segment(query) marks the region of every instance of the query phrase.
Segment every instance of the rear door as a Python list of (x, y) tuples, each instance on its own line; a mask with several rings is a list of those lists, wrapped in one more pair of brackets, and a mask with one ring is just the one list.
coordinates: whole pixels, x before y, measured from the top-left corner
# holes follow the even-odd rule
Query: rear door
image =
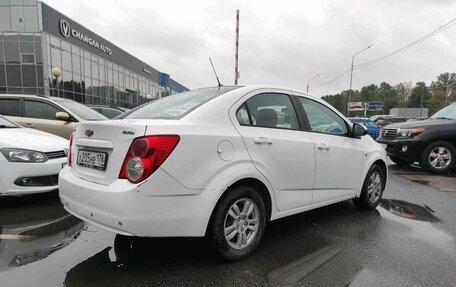
[(301, 130), (295, 108), (289, 95), (282, 93), (268, 93), (253, 94), (240, 105), (235, 107), (237, 120), (235, 126), (244, 140), (246, 147), (257, 170), (269, 180), (274, 189), (277, 208), (282, 211), (304, 206), (312, 203), (312, 192), (314, 183), (315, 167), (315, 152), (313, 143), (307, 131)]
[(314, 204), (344, 197), (357, 193), (360, 185), (363, 163), (363, 154), (360, 143), (360, 139), (354, 138), (350, 136), (349, 125), (334, 111), (326, 105), (315, 100), (304, 97), (298, 97), (298, 100), (302, 107), (310, 129), (310, 136), (315, 145), (316, 169), (313, 199)]
[(31, 99), (25, 98), (24, 101), (23, 115), (21, 121), (22, 125), (27, 127), (34, 128), (60, 136), (64, 138), (68, 139), (74, 127), (74, 123), (72, 122), (61, 120), (57, 120), (55, 116), (57, 112), (64, 112), (63, 110), (49, 102), (43, 100), (35, 99)]
[(8, 119), (12, 121), (20, 124), (21, 123), (20, 110), (20, 99), (16, 97), (2, 97), (4, 96), (0, 97), (0, 115), (3, 115)]

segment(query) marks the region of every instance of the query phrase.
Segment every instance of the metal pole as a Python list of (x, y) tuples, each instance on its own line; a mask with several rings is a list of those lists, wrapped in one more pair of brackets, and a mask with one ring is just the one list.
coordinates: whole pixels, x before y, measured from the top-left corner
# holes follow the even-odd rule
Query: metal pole
[(307, 87), (306, 91), (308, 94), (309, 90), (309, 82), (314, 79), (320, 76), (320, 74), (318, 74), (308, 80), (307, 83)]
[(239, 40), (239, 9), (237, 9), (236, 12), (236, 34), (235, 53), (235, 79), (234, 84), (237, 85), (238, 85), (239, 73), (238, 64)]
[(350, 82), (349, 95), (348, 99), (347, 108), (347, 117), (351, 116), (350, 115), (350, 111), (349, 104), (351, 101), (352, 82), (353, 73), (354, 61), (354, 57), (358, 54), (368, 49), (374, 45), (372, 44), (359, 51), (354, 54), (353, 53), (351, 65)]
[(356, 55), (353, 55), (352, 58), (351, 67), (350, 80), (349, 93), (347, 107), (347, 117), (350, 117), (350, 106), (351, 98), (352, 82), (353, 71), (354, 57)]
[(422, 118), (423, 101), (424, 91), (424, 85), (421, 90), (421, 94), (420, 109), (420, 118)]

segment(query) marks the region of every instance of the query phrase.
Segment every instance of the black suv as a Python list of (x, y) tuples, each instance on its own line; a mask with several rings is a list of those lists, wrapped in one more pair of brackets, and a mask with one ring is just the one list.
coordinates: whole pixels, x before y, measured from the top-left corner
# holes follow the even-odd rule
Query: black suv
[(383, 128), (377, 141), (382, 144), (386, 144), (386, 150), (388, 155), (392, 161), (399, 165), (408, 165), (417, 161), (426, 170), (438, 173), (442, 173), (450, 171), (455, 166), (456, 154), (456, 102), (439, 111), (426, 120), (391, 124)]

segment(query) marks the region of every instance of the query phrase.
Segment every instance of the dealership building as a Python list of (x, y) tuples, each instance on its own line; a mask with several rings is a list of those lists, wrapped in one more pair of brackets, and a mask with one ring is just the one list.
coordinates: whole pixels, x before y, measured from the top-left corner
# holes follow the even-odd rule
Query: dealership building
[(186, 87), (174, 80), (167, 74), (159, 71), (42, 2), (34, 0), (0, 0), (0, 93), (9, 93), (32, 94), (63, 97), (90, 104), (107, 104), (131, 108), (154, 99), (188, 90)]

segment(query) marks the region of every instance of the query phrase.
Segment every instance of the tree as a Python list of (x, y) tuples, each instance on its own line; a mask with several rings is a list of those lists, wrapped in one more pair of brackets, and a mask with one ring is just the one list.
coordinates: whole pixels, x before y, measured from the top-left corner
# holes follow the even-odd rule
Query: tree
[(397, 94), (397, 91), (389, 84), (385, 82), (382, 82), (377, 90), (378, 97), (383, 101), (385, 107), (384, 110), (387, 113), (389, 113), (389, 110), (397, 106), (399, 102)]
[(441, 90), (435, 90), (432, 94), (432, 95), (428, 102), (427, 106), (429, 109), (429, 115), (431, 115), (433, 114), (445, 106), (446, 102), (445, 101), (447, 94), (445, 91)]
[(430, 98), (430, 93), (428, 88), (424, 82), (417, 82), (415, 87), (413, 88), (410, 96), (407, 102), (407, 107), (412, 108), (420, 108), (421, 106), (421, 98), (423, 95), (423, 107), (426, 107), (426, 103)]
[(447, 73), (442, 73), (437, 77), (437, 81), (431, 83), (431, 89), (434, 90), (438, 90), (447, 91), (449, 88), (454, 87), (456, 88), (456, 73), (451, 73), (445, 72)]
[(378, 99), (377, 92), (378, 87), (374, 84), (370, 84), (372, 85), (365, 86), (361, 88), (360, 95), (361, 100), (365, 102), (374, 101)]

